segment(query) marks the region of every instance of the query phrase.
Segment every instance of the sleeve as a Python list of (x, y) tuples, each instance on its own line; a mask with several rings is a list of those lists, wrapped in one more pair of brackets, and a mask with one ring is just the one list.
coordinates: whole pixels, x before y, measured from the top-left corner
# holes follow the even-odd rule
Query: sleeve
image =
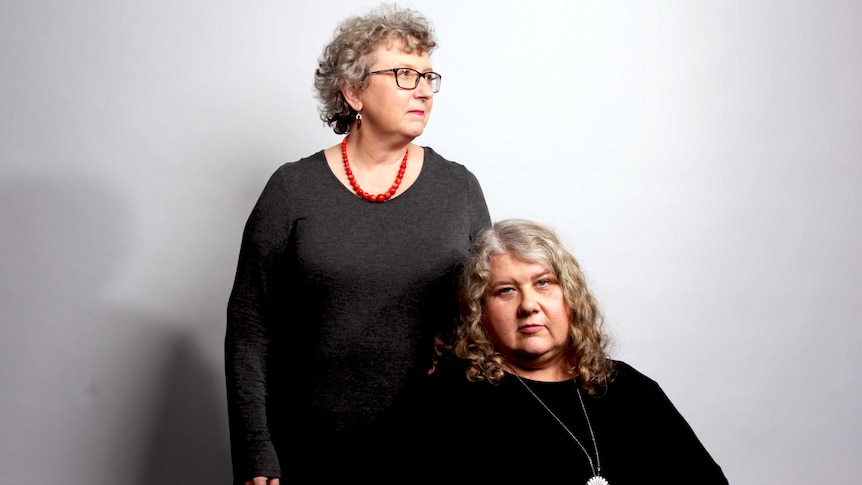
[(226, 383), (232, 464), (235, 483), (241, 483), (255, 476), (281, 477), (278, 457), (271, 438), (267, 422), (268, 368), (268, 352), (270, 348), (270, 333), (267, 325), (275, 310), (273, 302), (275, 289), (278, 285), (279, 256), (284, 253), (289, 237), (288, 232), (286, 194), (280, 173), (276, 172), (269, 180), (251, 213), (244, 228), (235, 279), (227, 307), (227, 326), (224, 343)]
[(491, 221), (486, 201), (480, 183), (473, 173), (468, 171), (468, 183), (471, 224), (471, 241), (475, 241), (479, 233), (483, 230), (491, 226)]

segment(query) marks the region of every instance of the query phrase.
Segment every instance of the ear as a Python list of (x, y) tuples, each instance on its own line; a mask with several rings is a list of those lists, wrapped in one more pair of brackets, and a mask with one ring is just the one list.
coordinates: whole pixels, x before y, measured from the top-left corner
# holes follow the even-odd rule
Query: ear
[(348, 85), (349, 84), (343, 82), (341, 92), (345, 99), (350, 106), (352, 108), (357, 112), (361, 112), (363, 106), (361, 92)]

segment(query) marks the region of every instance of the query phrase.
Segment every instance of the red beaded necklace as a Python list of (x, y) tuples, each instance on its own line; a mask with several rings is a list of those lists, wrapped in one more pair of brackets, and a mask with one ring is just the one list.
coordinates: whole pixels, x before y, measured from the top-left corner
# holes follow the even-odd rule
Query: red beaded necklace
[(406, 168), (409, 150), (406, 150), (397, 175), (393, 184), (385, 193), (374, 195), (367, 193), (359, 186), (349, 165), (347, 151), (347, 135), (342, 142), (342, 154), (345, 171), (352, 188), (359, 196), (366, 200), (373, 202), (383, 202), (391, 198), (396, 192), (402, 181)]

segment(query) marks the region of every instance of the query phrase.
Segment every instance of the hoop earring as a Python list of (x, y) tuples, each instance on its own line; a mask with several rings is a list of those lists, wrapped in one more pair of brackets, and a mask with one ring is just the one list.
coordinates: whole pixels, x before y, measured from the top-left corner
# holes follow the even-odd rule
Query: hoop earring
[(355, 117), (356, 121), (356, 128), (358, 132), (361, 128), (362, 121), (362, 117), (361, 113), (357, 113)]

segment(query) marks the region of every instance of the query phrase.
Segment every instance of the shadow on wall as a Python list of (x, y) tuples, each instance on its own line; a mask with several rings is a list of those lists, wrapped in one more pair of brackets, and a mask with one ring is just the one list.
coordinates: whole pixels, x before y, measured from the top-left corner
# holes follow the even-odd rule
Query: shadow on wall
[(149, 445), (149, 455), (145, 459), (141, 485), (161, 484), (170, 485), (215, 484), (231, 484), (231, 471), (226, 419), (226, 408), (223, 382), (216, 378), (214, 370), (190, 336), (178, 336), (170, 345), (170, 349), (161, 373), (161, 395), (152, 396), (157, 404)]
[(105, 484), (229, 484), (231, 476), (222, 364), (215, 365), (193, 336), (194, 322), (164, 322), (105, 300), (103, 291), (115, 277), (133, 235), (130, 229), (134, 222), (121, 191), (88, 177), (4, 176), (0, 183), (0, 350), (0, 468), (4, 483), (29, 483), (38, 469), (39, 482)]

